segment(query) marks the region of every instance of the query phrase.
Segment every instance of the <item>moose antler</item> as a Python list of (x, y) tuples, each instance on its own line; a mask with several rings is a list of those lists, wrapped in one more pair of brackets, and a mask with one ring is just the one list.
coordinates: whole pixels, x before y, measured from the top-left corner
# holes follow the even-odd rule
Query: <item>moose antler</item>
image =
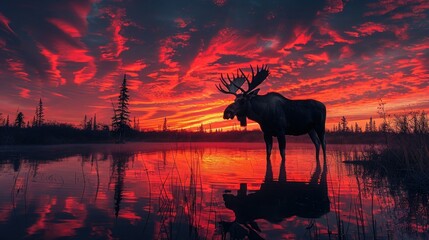
[(237, 96), (236, 92), (240, 89), (244, 94), (245, 92), (246, 91), (242, 88), (241, 87), (246, 79), (245, 75), (239, 76), (237, 69), (237, 75), (236, 77), (233, 73), (232, 76), (232, 81), (228, 73), (227, 75), (228, 83), (224, 78), (222, 73), (220, 78), (221, 82), (226, 88), (226, 91), (220, 84), (216, 85), (216, 86), (219, 91), (226, 94), (232, 94), (236, 96)]
[[(228, 73), (227, 76), (227, 80), (225, 80), (222, 74), (220, 80), (224, 87), (226, 87), (226, 91), (220, 84), (216, 85), (217, 89), (223, 93), (228, 94), (232, 94), (236, 96), (237, 90), (241, 90), (243, 94), (247, 94), (254, 90), (258, 86), (266, 79), (269, 74), (269, 69), (267, 65), (262, 65), (260, 70), (258, 65), (256, 69), (256, 75), (253, 68), (250, 64), (250, 66), (252, 73), (252, 78), (251, 82), (241, 69), (238, 69), (236, 75), (232, 74), (232, 81)], [(248, 90), (246, 91), (241, 87), (246, 80), (248, 86)], [(238, 74), (240, 70), (241, 75)]]
[(268, 77), (269, 73), (269, 69), (267, 65), (262, 65), (260, 70), (257, 64), (256, 74), (257, 75), (255, 75), (253, 67), (250, 65), (250, 66), (252, 73), (252, 79), (250, 82), (249, 80), (244, 74), (242, 70), (240, 68), (240, 71), (244, 77), (245, 77), (248, 84), (248, 90), (244, 93), (248, 93), (252, 91), (258, 86)]

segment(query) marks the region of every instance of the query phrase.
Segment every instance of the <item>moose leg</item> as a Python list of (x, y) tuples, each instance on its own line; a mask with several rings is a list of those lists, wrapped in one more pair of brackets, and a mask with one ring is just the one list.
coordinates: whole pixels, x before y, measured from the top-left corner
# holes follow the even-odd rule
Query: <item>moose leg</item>
[(319, 160), (316, 164), (316, 168), (313, 174), (311, 175), (310, 184), (317, 184), (319, 180), (319, 178), (321, 174), (321, 168)]
[(272, 149), (272, 145), (273, 139), (272, 141), (272, 136), (267, 134), (264, 134), (264, 138), (266, 145), (266, 161), (267, 161), (265, 177), (265, 182), (268, 182), (273, 181), (273, 176), (272, 167), (270, 159), (270, 157)]
[(322, 129), (317, 131), (317, 135), (321, 143), (323, 152), (324, 163), (326, 163), (326, 147), (325, 132), (324, 128)]
[(320, 140), (315, 130), (311, 130), (309, 133), (309, 135), (312, 141), (315, 146), (316, 150), (316, 158), (317, 164), (320, 164), (319, 156), (320, 146)]
[(281, 157), (281, 164), (279, 174), (279, 181), (286, 181), (286, 176), (285, 159), (285, 152), (286, 142), (285, 135), (281, 134), (279, 134), (277, 138)]
[(323, 191), (326, 197), (327, 195), (328, 197), (327, 192), (328, 194), (327, 179), (327, 166), (326, 161), (324, 161), (323, 166), (323, 170), (321, 174), (320, 183), (322, 187)]
[(326, 141), (323, 133), (322, 142), (322, 147), (323, 153), (324, 163), (326, 166)]

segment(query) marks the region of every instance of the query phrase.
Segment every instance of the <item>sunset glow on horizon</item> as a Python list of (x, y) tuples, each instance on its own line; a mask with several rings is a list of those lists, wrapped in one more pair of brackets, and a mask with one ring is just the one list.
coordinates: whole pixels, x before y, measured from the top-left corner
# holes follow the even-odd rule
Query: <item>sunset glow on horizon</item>
[[(235, 73), (239, 67), (247, 74), (252, 66), (267, 64), (271, 74), (261, 86), (260, 94), (278, 92), (290, 99), (317, 99), (327, 106), (327, 129), (338, 122), (345, 115), (350, 123), (368, 121), (370, 116), (378, 118), (377, 109), (381, 99), (389, 113), (407, 113), (413, 110), (429, 110), (429, 2), (424, 0), (376, 1), (341, 0), (311, 1), (233, 1), (229, 0), (185, 1), (88, 0), (70, 1), (66, 0), (37, 2), (26, 0), (22, 1), (6, 1), (0, 4), (0, 111), (2, 119), (9, 115), (12, 123), (18, 111), (23, 111), (26, 122), (32, 120), (40, 97), (43, 101), (46, 121), (64, 122), (79, 125), (87, 114), (88, 118), (96, 114), (98, 122), (110, 125), (113, 113), (112, 102), (116, 104), (123, 75), (127, 75), (130, 98), (131, 119), (139, 119), (141, 130), (157, 130), (166, 118), (170, 129), (197, 129), (202, 123), (205, 127), (229, 129), (240, 124), (237, 120), (227, 121), (222, 118), (224, 108), (234, 100), (233, 96), (220, 93), (215, 86), (219, 81), (220, 74)], [(250, 122), (249, 129), (258, 128), (256, 123)]]

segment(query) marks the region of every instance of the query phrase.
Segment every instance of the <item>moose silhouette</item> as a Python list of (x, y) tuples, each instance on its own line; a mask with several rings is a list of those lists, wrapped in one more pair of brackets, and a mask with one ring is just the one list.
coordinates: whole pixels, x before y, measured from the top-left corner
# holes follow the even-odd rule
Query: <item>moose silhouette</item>
[[(305, 218), (319, 218), (330, 211), (330, 201), (328, 196), (327, 177), (327, 167), (325, 161), (322, 172), (319, 162), (309, 182), (295, 182), (283, 180), (275, 181), (266, 181), (261, 184), (260, 189), (252, 193), (247, 194), (247, 183), (240, 184), (240, 189), (236, 195), (229, 193), (223, 194), (223, 198), (226, 208), (233, 210), (236, 219), (232, 222), (220, 222), (224, 238), (228, 232), (232, 239), (241, 239), (246, 237), (249, 239), (264, 239), (258, 235), (261, 230), (255, 220), (259, 219), (263, 219), (273, 223), (279, 223), (285, 219), (294, 216)], [(281, 173), (286, 170), (281, 167), (279, 175), (284, 175), (287, 173)]]
[[(264, 134), (264, 138), (266, 146), (267, 171), (270, 169), (267, 165), (271, 165), (270, 158), (273, 142), (272, 138), (277, 136), (280, 153), (282, 160), (282, 168), (285, 164), (285, 152), (286, 142), (285, 135), (298, 135), (309, 134), (310, 137), (316, 148), (316, 159), (319, 163), (319, 155), (320, 145), (322, 146), (324, 161), (326, 160), (325, 124), (326, 118), (326, 108), (324, 104), (318, 101), (310, 99), (306, 100), (290, 100), (278, 93), (273, 92), (263, 95), (257, 95), (260, 89), (256, 88), (269, 76), (269, 70), (267, 66), (262, 65), (261, 69), (257, 66), (256, 73), (251, 65), (252, 77), (251, 82), (241, 69), (238, 69), (236, 75), (232, 74), (232, 80), (228, 73), (226, 81), (221, 73), (221, 84), (215, 85), (220, 92), (227, 94), (231, 94), (236, 97), (233, 103), (228, 106), (224, 111), (223, 119), (232, 119), (236, 116), (239, 121), (241, 126), (246, 126), (248, 118), (258, 123)], [(268, 177), (268, 180), (272, 180), (272, 172), (267, 172)], [(248, 89), (244, 90), (242, 87), (245, 81), (248, 85)], [(285, 180), (287, 176), (280, 176), (280, 180)], [(238, 89), (242, 92), (237, 94)]]

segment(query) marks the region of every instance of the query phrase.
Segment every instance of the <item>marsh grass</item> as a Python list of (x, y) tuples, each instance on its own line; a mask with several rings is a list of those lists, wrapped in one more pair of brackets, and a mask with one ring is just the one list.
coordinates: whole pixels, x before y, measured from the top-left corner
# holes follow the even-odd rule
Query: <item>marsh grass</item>
[[(366, 232), (371, 231), (374, 239), (377, 239), (380, 227), (374, 217), (374, 211), (390, 212), (391, 219), (386, 226), (382, 226), (384, 229), (383, 235), (392, 240), (393, 232), (407, 234), (398, 237), (421, 239), (428, 237), (429, 225), (429, 134), (397, 134), (388, 138), (385, 144), (381, 145), (372, 145), (360, 151), (355, 150), (347, 153), (343, 153), (343, 162), (347, 163), (348, 167), (356, 177), (359, 188), (359, 198), (366, 197), (374, 201), (374, 194), (378, 196), (378, 201), (384, 201), (384, 208), (378, 209), (371, 208), (371, 216), (367, 216), (367, 221), (371, 224), (370, 229), (366, 229)], [(362, 219), (363, 217), (358, 205), (356, 213), (357, 218)], [(364, 227), (363, 222), (360, 226)], [(362, 230), (365, 235), (365, 229)], [(355, 222), (359, 225), (359, 221)], [(358, 238), (361, 239), (362, 235)]]
[(407, 181), (419, 185), (424, 188), (429, 189), (429, 134), (399, 134), (389, 138), (386, 144), (377, 146), (375, 145), (371, 145), (359, 153), (355, 151), (349, 154), (351, 160), (343, 161), (346, 163), (364, 166), (368, 174), (378, 178), (383, 177), (398, 178), (402, 181)]
[[(191, 149), (190, 156), (185, 156), (184, 159), (177, 159), (177, 152), (172, 154), (173, 165), (169, 173), (165, 176), (159, 175), (161, 186), (160, 193), (158, 198), (159, 204), (159, 209), (157, 213), (160, 218), (160, 227), (157, 239), (209, 239), (214, 230), (216, 212), (210, 207), (213, 205), (211, 196), (207, 201), (204, 195), (201, 174), (201, 161), (204, 154), (201, 149)], [(189, 171), (180, 171), (175, 161), (186, 161)]]

